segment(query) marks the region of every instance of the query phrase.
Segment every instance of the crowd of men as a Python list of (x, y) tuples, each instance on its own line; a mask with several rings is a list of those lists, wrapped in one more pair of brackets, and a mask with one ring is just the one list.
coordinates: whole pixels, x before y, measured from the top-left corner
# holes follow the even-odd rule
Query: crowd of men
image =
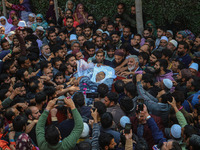
[[(200, 150), (200, 75), (199, 71), (200, 57), (200, 36), (194, 34), (188, 29), (179, 29), (175, 31), (165, 26), (157, 26), (151, 21), (147, 21), (142, 35), (137, 33), (135, 17), (135, 5), (131, 6), (131, 10), (125, 10), (125, 3), (118, 3), (115, 15), (111, 19), (105, 16), (100, 20), (95, 20), (95, 15), (84, 13), (78, 13), (72, 9), (66, 9), (57, 22), (51, 15), (46, 22), (42, 15), (28, 14), (28, 21), (24, 20), (17, 15), (4, 16), (0, 17), (0, 139), (0, 147), (4, 150), (54, 150), (67, 150), (71, 149), (78, 150), (155, 150)], [(115, 77), (106, 77), (111, 72), (101, 69), (105, 67), (111, 67), (115, 73)], [(20, 11), (26, 10), (19, 4), (17, 8), (7, 2), (7, 7)], [(79, 74), (81, 69), (87, 72), (84, 76)], [(92, 68), (86, 69), (90, 64), (94, 64)], [(82, 67), (82, 63), (87, 65)], [(93, 81), (91, 76), (95, 77)]]

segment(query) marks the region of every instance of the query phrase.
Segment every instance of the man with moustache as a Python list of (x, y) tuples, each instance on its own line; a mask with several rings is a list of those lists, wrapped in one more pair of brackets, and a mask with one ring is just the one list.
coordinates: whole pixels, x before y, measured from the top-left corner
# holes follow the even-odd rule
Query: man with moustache
[(119, 49), (115, 51), (114, 58), (115, 58), (112, 62), (111, 67), (116, 68), (116, 67), (121, 65), (125, 59), (125, 55), (123, 50), (121, 49)]

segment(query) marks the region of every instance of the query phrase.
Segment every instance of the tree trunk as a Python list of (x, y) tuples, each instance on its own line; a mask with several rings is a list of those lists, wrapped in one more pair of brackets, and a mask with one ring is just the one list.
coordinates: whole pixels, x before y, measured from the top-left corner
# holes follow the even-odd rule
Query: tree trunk
[(6, 11), (6, 7), (5, 0), (2, 0), (3, 12), (3, 14), (6, 18), (7, 16)]
[(144, 29), (143, 22), (142, 7), (142, 0), (135, 0), (136, 15), (136, 25), (138, 34), (142, 35)]
[(54, 8), (56, 16), (56, 21), (58, 21), (59, 16), (58, 9), (58, 5), (57, 0), (54, 0)]

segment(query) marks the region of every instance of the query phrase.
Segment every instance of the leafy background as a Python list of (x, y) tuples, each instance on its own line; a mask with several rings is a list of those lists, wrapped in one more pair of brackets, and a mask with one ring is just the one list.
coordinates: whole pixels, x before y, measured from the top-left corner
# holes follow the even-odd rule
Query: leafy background
[[(181, 24), (183, 28), (189, 28), (192, 32), (196, 34), (196, 35), (199, 34), (200, 16), (200, 1), (198, 0), (142, 0), (143, 4), (143, 11), (145, 19), (145, 20), (149, 20), (151, 19), (155, 21), (156, 25), (170, 25), (174, 22), (178, 20)], [(97, 20), (101, 18), (103, 16), (109, 16), (112, 20), (112, 16), (116, 13), (116, 4), (119, 2), (123, 2), (125, 3), (127, 7), (126, 11), (130, 13), (130, 7), (134, 4), (134, 0), (76, 0), (75, 2), (76, 4), (80, 2), (84, 4), (88, 11), (90, 13), (94, 14)], [(49, 5), (48, 0), (32, 0), (35, 10), (36, 13), (41, 13), (45, 15)], [(65, 6), (66, 1), (64, 0), (58, 0), (58, 6), (64, 10)], [(7, 0), (10, 2), (17, 4), (19, 0)]]

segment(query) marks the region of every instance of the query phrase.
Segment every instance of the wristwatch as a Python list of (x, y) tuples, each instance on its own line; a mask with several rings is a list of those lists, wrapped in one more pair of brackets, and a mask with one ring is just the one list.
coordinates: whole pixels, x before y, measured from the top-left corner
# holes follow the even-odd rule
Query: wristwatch
[(150, 115), (146, 117), (146, 120), (150, 119), (152, 117)]

